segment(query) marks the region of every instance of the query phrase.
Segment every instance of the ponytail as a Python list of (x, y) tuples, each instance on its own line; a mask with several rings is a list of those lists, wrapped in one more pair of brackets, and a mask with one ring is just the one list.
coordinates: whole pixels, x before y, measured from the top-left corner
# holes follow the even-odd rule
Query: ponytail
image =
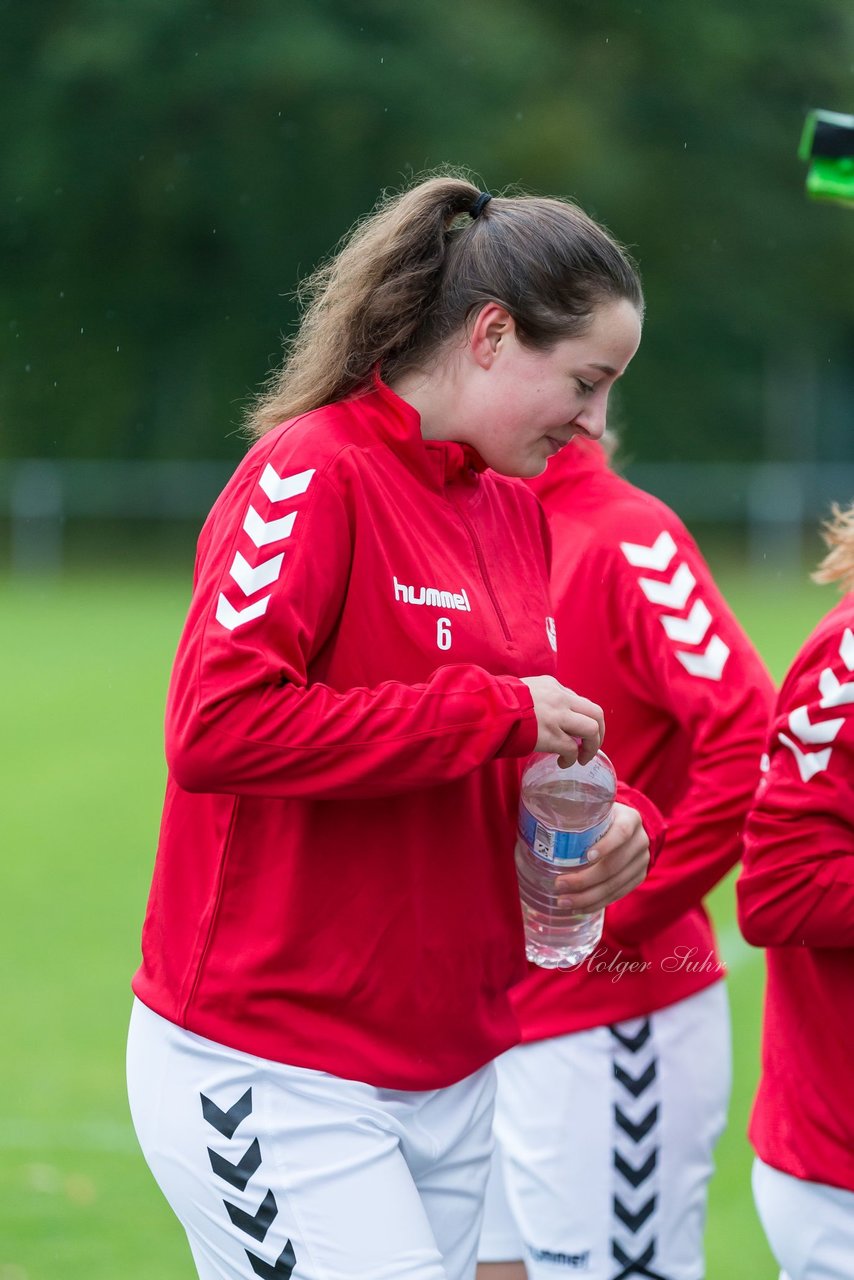
[(830, 519), (823, 525), (822, 534), (823, 540), (830, 549), (812, 576), (813, 580), (820, 583), (837, 582), (843, 591), (854, 590), (854, 503), (844, 510), (834, 503)]
[(520, 340), (540, 349), (583, 331), (597, 302), (627, 297), (641, 312), (644, 300), (634, 263), (609, 234), (571, 202), (530, 196), (488, 197), (463, 175), (430, 177), (398, 195), (384, 198), (371, 215), (353, 229), (338, 252), (303, 282), (297, 296), (305, 311), (298, 332), (286, 347), (284, 363), (249, 411), (247, 431), (256, 438), (284, 420), (368, 389), (375, 366), (389, 382), (412, 368), (422, 367), (454, 333), (462, 329), (472, 311), (492, 300), (501, 303), (514, 318)]

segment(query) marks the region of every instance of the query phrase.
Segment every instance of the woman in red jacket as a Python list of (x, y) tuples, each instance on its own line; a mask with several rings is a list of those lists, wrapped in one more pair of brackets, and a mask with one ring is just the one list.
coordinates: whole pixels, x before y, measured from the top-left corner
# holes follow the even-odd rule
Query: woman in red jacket
[(743, 869), (737, 884), (740, 928), (749, 943), (766, 948), (767, 981), (762, 1042), (762, 1071), (749, 1129), (756, 1156), (753, 1177), (754, 1197), (770, 1246), (789, 1280), (849, 1280), (854, 1272), (854, 1078), (851, 1027), (854, 1022), (854, 600), (854, 504), (845, 512), (836, 512), (824, 535), (831, 549), (815, 576), (818, 581), (839, 583), (847, 593), (816, 627), (796, 658), (782, 686), (771, 731), (766, 767), (747, 826)]
[[(472, 1274), (490, 1140), (494, 1057), (518, 1038), (507, 990), (521, 974), (523, 943), (512, 850), (518, 760), (534, 748), (590, 759), (603, 733), (600, 709), (556, 681), (543, 517), (534, 496), (505, 476), (534, 476), (571, 437), (602, 434), (608, 393), (639, 345), (642, 299), (635, 269), (610, 237), (569, 202), (523, 197), (493, 199), (462, 178), (432, 179), (385, 203), (314, 278), (312, 301), (280, 375), (252, 416), (255, 444), (214, 506), (200, 536), (192, 602), (176, 658), (167, 706), (168, 783), (129, 1041), (130, 1104), (144, 1154), (187, 1232), (200, 1276), (459, 1280)], [(600, 906), (639, 882), (649, 846), (637, 809), (623, 806), (592, 867), (577, 882), (585, 905)]]
[(654, 800), (668, 820), (667, 842), (644, 884), (607, 910), (602, 944), (584, 963), (567, 973), (532, 966), (512, 995), (525, 1042), (498, 1061), (495, 1174), (489, 1189), (481, 1250), (483, 1280), (545, 1280), (564, 1273), (599, 1280), (645, 1276), (663, 1280), (699, 1280), (704, 1275), (703, 1234), (713, 1148), (725, 1122), (730, 1082), (729, 1021), (721, 962), (702, 899), (739, 859), (743, 822), (755, 789), (773, 696), (770, 678), (718, 589), (694, 540), (671, 509), (611, 470), (604, 447), (581, 437), (530, 483), (549, 517), (560, 679), (569, 674), (603, 706), (608, 729), (604, 746), (619, 774)]

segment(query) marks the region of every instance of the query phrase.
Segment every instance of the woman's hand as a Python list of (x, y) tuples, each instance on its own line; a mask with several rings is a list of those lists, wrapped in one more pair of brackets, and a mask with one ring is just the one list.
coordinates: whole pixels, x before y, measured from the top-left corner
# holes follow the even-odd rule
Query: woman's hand
[(586, 765), (597, 753), (604, 735), (604, 714), (599, 706), (562, 685), (553, 676), (523, 678), (532, 695), (538, 726), (537, 752), (558, 754), (560, 767), (568, 767), (576, 761)]
[(570, 871), (556, 879), (555, 886), (562, 906), (568, 906), (582, 913), (592, 913), (600, 910), (619, 899), (644, 880), (649, 864), (649, 842), (639, 813), (633, 808), (617, 803), (614, 809), (614, 818), (608, 830), (587, 853), (588, 865)]

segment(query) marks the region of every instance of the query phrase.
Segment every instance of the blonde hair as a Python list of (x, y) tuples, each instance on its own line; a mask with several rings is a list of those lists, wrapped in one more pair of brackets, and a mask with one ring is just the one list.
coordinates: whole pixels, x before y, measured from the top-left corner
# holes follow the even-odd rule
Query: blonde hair
[(480, 191), (466, 175), (456, 172), (430, 177), (397, 194), (383, 197), (374, 211), (347, 235), (340, 250), (303, 282), (296, 296), (305, 309), (297, 333), (286, 345), (284, 362), (252, 405), (247, 418), (248, 434), (257, 438), (282, 421), (366, 389), (376, 366), (387, 381), (425, 364), (482, 304), (496, 300), (513, 315), (521, 342), (542, 349), (584, 331), (596, 306), (604, 300), (628, 299), (642, 312), (643, 296), (636, 267), (624, 249), (572, 201), (522, 195), (492, 198), (471, 216)]
[(843, 591), (854, 589), (854, 502), (849, 507), (844, 509), (834, 504), (831, 510), (831, 516), (822, 527), (822, 538), (830, 549), (812, 576), (815, 581), (821, 583), (837, 582)]

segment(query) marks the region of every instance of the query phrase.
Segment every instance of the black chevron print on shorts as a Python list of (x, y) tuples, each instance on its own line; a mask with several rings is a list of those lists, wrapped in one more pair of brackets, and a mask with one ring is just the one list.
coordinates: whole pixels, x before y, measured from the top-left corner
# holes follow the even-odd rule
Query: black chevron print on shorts
[(277, 1215), (278, 1209), (272, 1189), (268, 1189), (266, 1195), (255, 1213), (250, 1213), (227, 1201), (223, 1202), (230, 1218), (234, 1225), (257, 1241), (263, 1242), (269, 1229)]
[(213, 1172), (219, 1177), (241, 1191), (245, 1190), (248, 1181), (260, 1167), (261, 1161), (260, 1145), (256, 1137), (236, 1165), (208, 1147), (208, 1153)]
[(228, 1110), (224, 1110), (203, 1094), (200, 1095), (204, 1120), (226, 1138), (231, 1139), (241, 1123), (252, 1111), (252, 1092), (250, 1087)]
[[(207, 1147), (212, 1172), (218, 1179), (242, 1192), (246, 1190), (262, 1167), (262, 1152), (257, 1136), (251, 1138), (248, 1147), (243, 1147), (249, 1135), (235, 1141), (236, 1131), (252, 1112), (252, 1092), (251, 1087), (227, 1108), (200, 1093), (203, 1120), (237, 1148), (231, 1156)], [(239, 1231), (262, 1245), (278, 1214), (278, 1208), (272, 1188), (267, 1187), (256, 1207), (244, 1208), (223, 1197), (222, 1202), (232, 1224)], [(244, 1251), (254, 1275), (275, 1280), (289, 1280), (297, 1261), (291, 1241), (287, 1239), (279, 1257), (270, 1263), (244, 1246)]]
[(246, 1253), (255, 1274), (269, 1280), (275, 1280), (276, 1276), (284, 1280), (289, 1280), (296, 1262), (295, 1254), (289, 1239), (275, 1264), (270, 1265), (246, 1249)]
[(620, 1247), (616, 1241), (612, 1241), (612, 1254), (617, 1263), (622, 1269), (615, 1274), (614, 1280), (627, 1280), (631, 1277), (644, 1277), (648, 1280), (668, 1280), (663, 1275), (650, 1269), (649, 1265), (653, 1260), (655, 1252), (655, 1241), (652, 1241), (642, 1253), (632, 1256)]
[(660, 1199), (658, 1183), (658, 1130), (661, 1105), (658, 1086), (658, 1069), (652, 1023), (649, 1018), (640, 1018), (610, 1026), (613, 1087), (612, 1132), (613, 1189), (611, 1231), (611, 1252), (616, 1269), (611, 1280), (632, 1280), (641, 1276), (648, 1280), (668, 1280), (654, 1269), (657, 1248), (656, 1221)]

